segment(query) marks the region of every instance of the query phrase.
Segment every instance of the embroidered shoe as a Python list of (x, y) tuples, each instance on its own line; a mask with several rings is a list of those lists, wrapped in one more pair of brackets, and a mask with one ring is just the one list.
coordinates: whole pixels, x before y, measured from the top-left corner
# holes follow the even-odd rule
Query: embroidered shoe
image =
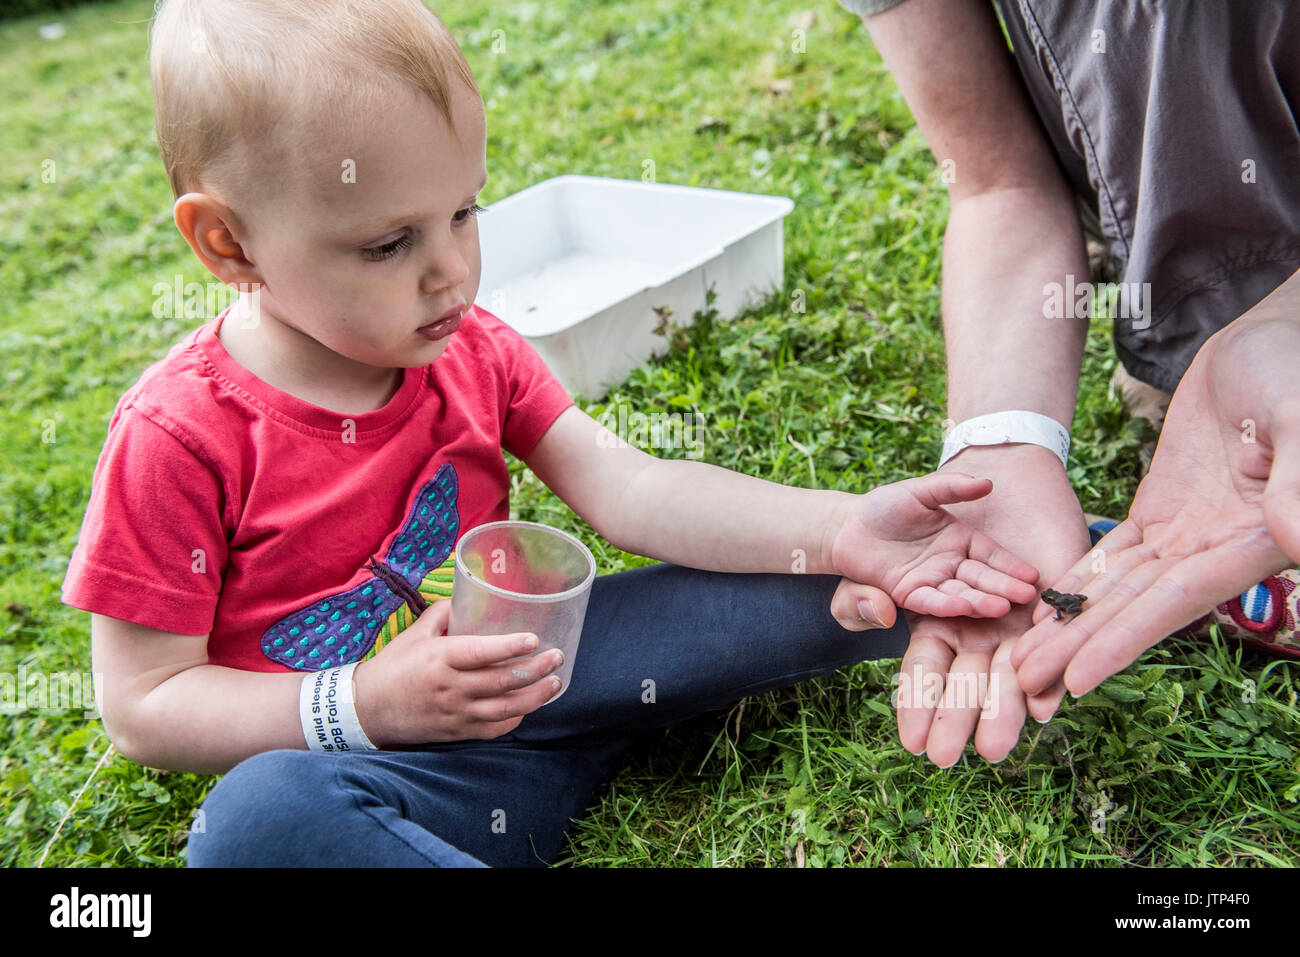
[(1279, 655), (1300, 658), (1300, 635), (1297, 631), (1300, 569), (1290, 568), (1270, 576), (1241, 595), (1217, 606), (1215, 610), (1189, 628), (1201, 635), (1211, 622), (1216, 622), (1225, 636)]

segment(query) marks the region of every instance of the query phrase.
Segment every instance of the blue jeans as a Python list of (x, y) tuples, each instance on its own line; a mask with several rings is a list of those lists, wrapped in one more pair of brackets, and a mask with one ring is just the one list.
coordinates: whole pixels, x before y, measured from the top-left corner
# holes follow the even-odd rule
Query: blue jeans
[(189, 866), (534, 866), (551, 863), (561, 854), (571, 820), (584, 813), (595, 789), (617, 771), (621, 757), (640, 735), (764, 692), (867, 659), (900, 657), (909, 638), (902, 614), (893, 629), (852, 633), (838, 626), (828, 608), (838, 579), (830, 576), (724, 574), (661, 564), (595, 579), (570, 687), (558, 700), (525, 717), (514, 732), (491, 740), (434, 744), (411, 750), (333, 754), (287, 749), (261, 753), (243, 761), (224, 776), (203, 803), (203, 830), (189, 836)]

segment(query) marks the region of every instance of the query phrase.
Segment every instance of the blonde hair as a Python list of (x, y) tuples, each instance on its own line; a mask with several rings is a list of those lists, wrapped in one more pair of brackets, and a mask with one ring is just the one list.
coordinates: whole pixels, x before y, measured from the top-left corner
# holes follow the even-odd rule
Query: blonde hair
[(396, 80), (427, 96), (451, 126), (450, 85), (457, 80), (479, 95), (467, 62), (445, 25), (418, 0), (160, 0), (151, 32), (150, 53), (157, 139), (174, 196), (231, 178), (249, 179), (253, 171), (238, 164), (252, 152), (283, 147), (283, 134), (325, 103), (330, 111), (362, 110)]

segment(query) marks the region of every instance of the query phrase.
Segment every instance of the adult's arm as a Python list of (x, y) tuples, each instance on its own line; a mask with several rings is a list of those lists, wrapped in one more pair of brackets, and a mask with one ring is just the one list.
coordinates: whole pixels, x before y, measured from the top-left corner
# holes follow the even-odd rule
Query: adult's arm
[(948, 411), (955, 421), (1002, 409), (1023, 408), (1052, 416), (1068, 426), (1073, 414), (1087, 320), (1044, 319), (1044, 285), (1073, 275), (1078, 283), (1088, 279), (1087, 261), (1073, 197), (1025, 93), (990, 3), (979, 0), (909, 0), (864, 21), (939, 164), (951, 160), (950, 211), (943, 253), (942, 309), (948, 357)]
[[(1040, 412), (1068, 425), (1072, 421), (1087, 320), (1044, 318), (1044, 285), (1088, 278), (1086, 255), (1073, 197), (1023, 88), (991, 5), (983, 0), (910, 0), (863, 19), (941, 168), (950, 171), (950, 212), (943, 250), (942, 309), (947, 354), (949, 418), (955, 421), (1010, 408)], [(976, 749), (989, 760), (1001, 760), (1016, 743), (1027, 708), (1039, 721), (1049, 719), (1064, 690), (1058, 682), (1027, 702), (1009, 664), (1010, 643), (1030, 626), (1028, 608), (994, 621), (916, 619), (903, 668), (911, 690), (944, 687), (942, 699), (926, 694), (899, 694), (898, 721), (903, 745), (944, 767), (955, 762), (977, 725)], [(959, 516), (1036, 565), (1044, 581), (1054, 580), (1087, 550), (1089, 542), (1080, 507), (1058, 458), (1045, 448), (1020, 444), (966, 449), (948, 467), (994, 480), (994, 490), (986, 500), (952, 508)], [(975, 696), (964, 692), (988, 681), (988, 691)]]

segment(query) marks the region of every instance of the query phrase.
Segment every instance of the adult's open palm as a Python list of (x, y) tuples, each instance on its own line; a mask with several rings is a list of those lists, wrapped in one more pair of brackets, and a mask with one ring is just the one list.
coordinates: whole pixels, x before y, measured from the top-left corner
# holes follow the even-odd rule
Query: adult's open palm
[[(1013, 605), (1004, 617), (937, 617), (930, 614), (909, 614), (910, 643), (902, 662), (894, 700), (901, 744), (915, 755), (924, 752), (933, 763), (944, 768), (958, 760), (972, 735), (977, 752), (991, 762), (1005, 758), (1018, 740), (1027, 712), (1042, 722), (1050, 718), (1065, 691), (1060, 685), (1027, 700), (1009, 660), (1013, 645), (1032, 626), (1033, 603)], [(949, 512), (1031, 562), (1047, 581), (1060, 577), (1087, 548), (1090, 540), (1079, 504), (1054, 453), (1032, 445), (968, 449), (943, 469), (967, 470), (993, 479), (993, 492), (977, 500), (946, 506)], [(837, 619), (851, 629), (854, 601), (870, 590), (846, 578), (836, 593)]]
[(1036, 625), (1018, 642), (1010, 658), (1023, 689), (1032, 695), (1063, 680), (1068, 691), (1080, 696), (1134, 661), (1143, 651), (1259, 581), (1300, 558), (1300, 319), (1277, 315), (1266, 300), (1254, 309), (1265, 314), (1259, 318), (1244, 317), (1206, 341), (1172, 399), (1151, 469), (1139, 488), (1127, 518), (1051, 587), (1088, 595), (1081, 615), (1059, 622), (1044, 605), (1035, 612)]

